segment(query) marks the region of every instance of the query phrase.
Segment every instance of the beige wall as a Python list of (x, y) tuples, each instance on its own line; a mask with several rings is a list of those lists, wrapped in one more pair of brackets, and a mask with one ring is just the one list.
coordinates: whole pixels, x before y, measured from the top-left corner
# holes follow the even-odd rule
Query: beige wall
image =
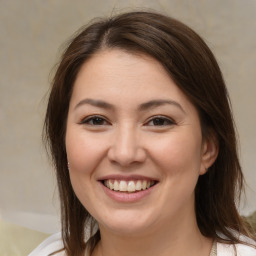
[(0, 0), (0, 6), (0, 164), (0, 213), (4, 219), (43, 231), (50, 232), (58, 229), (56, 194), (52, 170), (47, 162), (41, 140), (42, 121), (45, 109), (45, 101), (44, 96), (49, 86), (49, 73), (57, 59), (59, 46), (77, 29), (95, 16), (100, 16), (141, 7), (152, 8), (173, 16), (188, 24), (203, 36), (216, 55), (224, 74), (231, 96), (241, 142), (241, 157), (245, 175), (249, 186), (247, 203), (243, 207), (242, 212), (247, 214), (256, 209), (256, 165), (255, 161), (256, 145), (256, 99), (256, 38), (255, 34), (256, 28), (256, 0), (161, 0), (155, 1), (115, 0), (72, 0)]

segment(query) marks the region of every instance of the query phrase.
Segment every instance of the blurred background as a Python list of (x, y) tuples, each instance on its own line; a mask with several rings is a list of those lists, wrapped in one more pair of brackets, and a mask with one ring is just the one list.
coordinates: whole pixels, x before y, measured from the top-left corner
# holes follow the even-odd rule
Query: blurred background
[[(214, 53), (223, 72), (230, 94), (236, 123), (240, 141), (240, 156), (247, 184), (247, 199), (243, 198), (240, 208), (243, 215), (248, 215), (256, 210), (256, 138), (255, 134), (256, 124), (256, 33), (256, 0), (250, 0), (139, 0), (35, 0), (0, 0), (0, 164), (0, 219), (2, 232), (6, 227), (6, 223), (46, 233), (52, 233), (59, 230), (59, 224), (58, 195), (54, 178), (54, 172), (47, 158), (41, 138), (42, 128), (48, 93), (53, 68), (59, 58), (63, 43), (67, 41), (74, 32), (93, 18), (134, 10), (156, 10), (180, 20), (191, 27), (203, 37)], [(5, 254), (0, 255), (23, 255), (21, 254)]]

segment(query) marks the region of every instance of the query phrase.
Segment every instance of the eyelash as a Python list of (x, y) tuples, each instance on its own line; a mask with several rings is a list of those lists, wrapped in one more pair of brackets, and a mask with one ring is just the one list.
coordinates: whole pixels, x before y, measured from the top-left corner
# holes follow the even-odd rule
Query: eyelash
[[(146, 122), (146, 124), (151, 123), (149, 122), (153, 122), (157, 120), (159, 123), (159, 120), (161, 124), (149, 125), (150, 126), (170, 126), (176, 124), (174, 120), (171, 119), (164, 116), (155, 116), (151, 118), (150, 117), (149, 121)], [(166, 124), (163, 124), (164, 123)]]
[[(79, 123), (82, 124), (94, 126), (101, 126), (104, 124), (99, 124), (89, 123), (91, 122), (95, 122), (93, 121), (100, 122), (104, 122), (108, 124), (110, 123), (105, 119), (107, 118), (97, 115), (93, 116), (90, 116), (84, 119)], [(106, 125), (105, 123), (104, 125)]]
[[(176, 124), (174, 120), (171, 119), (164, 116), (155, 116), (151, 118), (143, 125), (153, 126), (157, 126), (159, 127), (175, 125)], [(80, 123), (81, 124), (89, 125), (94, 126), (98, 126), (109, 125), (110, 123), (111, 122), (107, 121), (105, 117), (97, 115), (93, 116), (90, 116), (82, 120)], [(156, 120), (158, 124), (155, 124), (149, 125), (150, 122), (156, 122)], [(96, 123), (93, 122), (97, 121), (96, 122)], [(160, 121), (160, 125), (159, 123)], [(105, 124), (102, 124), (103, 123)]]

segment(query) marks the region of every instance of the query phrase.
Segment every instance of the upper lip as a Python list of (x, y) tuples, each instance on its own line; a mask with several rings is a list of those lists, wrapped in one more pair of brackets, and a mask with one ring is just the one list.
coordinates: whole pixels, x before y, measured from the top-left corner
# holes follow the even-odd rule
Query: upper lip
[(127, 181), (132, 180), (140, 180), (155, 181), (159, 181), (155, 178), (141, 175), (122, 175), (114, 174), (116, 175), (112, 174), (114, 175), (109, 175), (103, 176), (98, 178), (98, 181), (109, 180), (123, 180)]

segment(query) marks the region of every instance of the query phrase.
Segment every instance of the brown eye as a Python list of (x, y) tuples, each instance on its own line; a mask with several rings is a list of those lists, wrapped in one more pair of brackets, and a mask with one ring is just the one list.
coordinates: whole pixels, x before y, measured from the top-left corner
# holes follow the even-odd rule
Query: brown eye
[(147, 125), (152, 126), (165, 126), (172, 125), (175, 123), (172, 120), (164, 117), (154, 117), (156, 118), (152, 118), (147, 124)]
[(106, 125), (109, 124), (105, 119), (99, 116), (93, 116), (85, 119), (80, 123), (85, 124), (96, 126)]

